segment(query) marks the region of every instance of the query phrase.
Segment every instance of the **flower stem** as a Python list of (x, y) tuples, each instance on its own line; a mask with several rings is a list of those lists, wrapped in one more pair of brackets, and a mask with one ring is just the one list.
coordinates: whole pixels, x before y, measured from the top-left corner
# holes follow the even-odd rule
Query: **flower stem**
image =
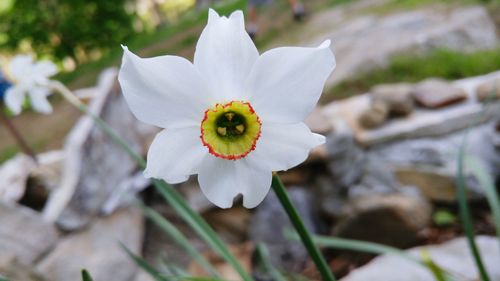
[(275, 174), (272, 180), (272, 185), (273, 189), (290, 219), (301, 239), (309, 254), (313, 260), (316, 266), (324, 281), (334, 281), (336, 280), (333, 274), (329, 268), (327, 263), (323, 256), (319, 250), (316, 246), (313, 241), (312, 236), (306, 228), (296, 209), (291, 201), (279, 176)]
[(4, 123), (8, 130), (14, 138), (23, 152), (30, 156), (35, 162), (35, 163), (39, 163), (38, 162), (36, 155), (29, 145), (27, 143), (22, 136), (9, 119), (5, 114), (3, 110), (0, 107), (0, 117), (2, 122)]

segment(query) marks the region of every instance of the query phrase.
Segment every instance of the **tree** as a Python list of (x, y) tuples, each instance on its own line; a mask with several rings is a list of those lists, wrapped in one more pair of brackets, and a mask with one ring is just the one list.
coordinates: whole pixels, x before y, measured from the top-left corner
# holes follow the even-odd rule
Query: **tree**
[(0, 44), (0, 48), (14, 50), (27, 42), (36, 53), (46, 54), (58, 59), (70, 57), (78, 61), (82, 54), (86, 55), (94, 51), (107, 51), (110, 47), (118, 45), (134, 32), (132, 27), (134, 16), (126, 11), (125, 7), (127, 0), (15, 0), (10, 10), (4, 14), (0, 16), (0, 34), (7, 34), (7, 40)]

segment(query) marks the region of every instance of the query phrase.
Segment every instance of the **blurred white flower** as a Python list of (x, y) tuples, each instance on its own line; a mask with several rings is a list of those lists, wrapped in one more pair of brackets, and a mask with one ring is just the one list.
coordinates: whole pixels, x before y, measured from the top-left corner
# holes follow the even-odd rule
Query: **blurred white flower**
[(303, 162), (312, 148), (325, 142), (324, 137), (313, 133), (302, 121), (311, 113), (321, 94), (326, 80), (335, 67), (335, 59), (327, 41), (316, 48), (287, 47), (274, 49), (260, 55), (244, 28), (244, 20), (242, 11), (235, 11), (229, 18), (220, 16), (210, 9), (208, 23), (198, 41), (193, 63), (179, 56), (164, 56), (142, 59), (124, 47), (124, 56), (119, 78), (125, 98), (136, 117), (140, 120), (166, 129), (158, 134), (149, 149), (147, 167), (145, 173), (147, 177), (160, 178), (170, 183), (178, 183), (187, 180), (189, 175), (197, 174), (201, 189), (210, 201), (222, 208), (229, 208), (238, 194), (243, 195), (243, 205), (248, 208), (256, 207), (264, 198), (270, 189), (273, 171), (287, 170)]
[(7, 72), (10, 76), (12, 86), (7, 89), (4, 99), (7, 106), (15, 115), (21, 113), (23, 104), (27, 95), (29, 96), (33, 110), (43, 113), (48, 114), (52, 112), (52, 107), (47, 99), (51, 92), (47, 85), (49, 81), (49, 77), (55, 75), (58, 71), (55, 64), (47, 60), (43, 61), (34, 62), (32, 57), (27, 55), (18, 55), (13, 58), (7, 68)]

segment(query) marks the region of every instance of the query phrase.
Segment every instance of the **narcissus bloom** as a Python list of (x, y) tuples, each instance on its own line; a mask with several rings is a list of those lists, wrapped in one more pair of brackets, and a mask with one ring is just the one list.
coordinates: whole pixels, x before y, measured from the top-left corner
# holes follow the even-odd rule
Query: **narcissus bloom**
[(165, 129), (157, 135), (149, 149), (145, 174), (147, 177), (160, 178), (170, 183), (179, 183), (187, 180), (189, 175), (197, 174), (201, 189), (210, 201), (222, 208), (231, 208), (234, 198), (240, 193), (243, 197), (243, 205), (248, 208), (256, 207), (264, 198), (270, 189), (273, 171), (287, 170), (303, 162), (311, 149), (324, 142), (324, 137), (314, 133), (302, 122), (312, 111), (320, 96), (326, 80), (335, 66), (335, 59), (327, 41), (316, 48), (287, 47), (274, 49), (260, 55), (244, 28), (244, 20), (242, 11), (235, 11), (229, 18), (220, 16), (210, 9), (208, 23), (198, 41), (193, 63), (183, 58), (175, 56), (164, 56), (142, 59), (124, 47), (124, 56), (119, 78), (125, 98), (136, 117), (142, 121)]
[(23, 104), (27, 95), (29, 96), (31, 104), (34, 110), (43, 113), (48, 114), (52, 112), (52, 107), (47, 99), (51, 92), (47, 85), (49, 78), (58, 72), (57, 68), (51, 61), (42, 61), (34, 62), (32, 57), (27, 55), (18, 55), (12, 59), (7, 69), (12, 86), (6, 90), (4, 100), (8, 108), (16, 115), (21, 113)]

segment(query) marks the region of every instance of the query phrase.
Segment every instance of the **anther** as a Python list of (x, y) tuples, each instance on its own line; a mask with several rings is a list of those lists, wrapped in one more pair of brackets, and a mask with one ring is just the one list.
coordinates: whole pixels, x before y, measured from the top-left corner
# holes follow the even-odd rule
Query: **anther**
[(223, 136), (225, 136), (227, 133), (227, 128), (225, 127), (217, 127), (217, 133)]
[(235, 115), (235, 113), (229, 112), (225, 114), (225, 116), (227, 120), (231, 121)]
[(238, 133), (240, 133), (240, 134), (244, 132), (245, 128), (246, 127), (242, 124), (238, 125), (235, 127)]

